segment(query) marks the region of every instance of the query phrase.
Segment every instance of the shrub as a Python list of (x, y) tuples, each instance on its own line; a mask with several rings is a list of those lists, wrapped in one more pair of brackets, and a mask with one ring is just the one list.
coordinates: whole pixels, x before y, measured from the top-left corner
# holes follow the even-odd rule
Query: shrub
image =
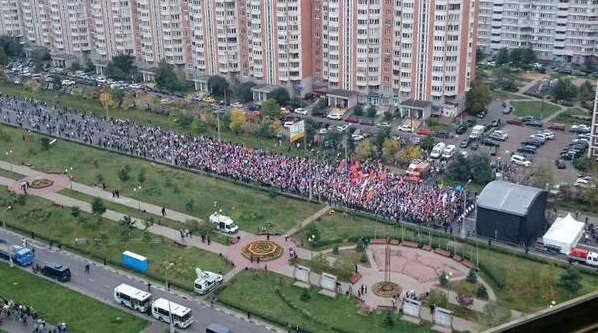
[(41, 146), (41, 150), (49, 150), (50, 146), (50, 139), (45, 137), (42, 137), (40, 141)]
[(394, 319), (393, 315), (391, 311), (386, 311), (385, 317), (384, 318), (384, 322), (385, 326), (391, 327), (394, 326)]
[(92, 213), (97, 215), (100, 216), (105, 213), (107, 209), (101, 199), (96, 197), (93, 201), (91, 205)]
[(129, 180), (130, 179), (129, 172), (128, 170), (124, 169), (120, 169), (118, 172), (118, 176), (121, 181), (125, 182)]
[(483, 299), (487, 299), (488, 298), (488, 294), (487, 289), (485, 286), (486, 285), (481, 285), (476, 291), (476, 296), (479, 298)]
[(432, 289), (429, 294), (428, 301), (428, 305), (434, 305), (434, 306), (446, 308), (448, 304), (448, 299), (447, 295), (444, 291), (436, 289)]
[(339, 254), (339, 248), (336, 244), (334, 247), (333, 245), (332, 252), (334, 254)]
[(507, 284), (505, 279), (500, 272), (497, 271), (494, 267), (486, 265), (482, 263), (480, 263), (480, 267), (490, 278), (496, 285), (499, 289), (503, 289)]
[(364, 243), (363, 239), (360, 238), (357, 243), (356, 247), (356, 251), (360, 252), (364, 252), (366, 247), (365, 243)]
[(74, 217), (78, 217), (80, 215), (80, 211), (81, 212), (79, 207), (73, 206), (75, 207), (71, 207), (71, 215)]
[(360, 258), (360, 262), (362, 263), (366, 263), (368, 262), (368, 258), (366, 253), (364, 252), (363, 252)]
[(307, 289), (303, 289), (303, 291), (300, 297), (301, 301), (306, 302), (310, 300), (311, 298), (311, 297)]
[(474, 269), (471, 269), (469, 272), (468, 277), (467, 275), (466, 281), (473, 284), (477, 282), (477, 275)]

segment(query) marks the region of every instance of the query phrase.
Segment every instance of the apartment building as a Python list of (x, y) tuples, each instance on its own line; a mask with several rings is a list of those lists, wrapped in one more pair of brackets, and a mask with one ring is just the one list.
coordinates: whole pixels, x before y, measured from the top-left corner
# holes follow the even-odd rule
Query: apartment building
[(592, 115), (591, 136), (591, 141), (590, 146), (588, 152), (588, 157), (592, 157), (598, 160), (598, 80), (597, 85)]
[(21, 0), (0, 0), (0, 34), (3, 35), (17, 36), (21, 36), (24, 32), (23, 27)]
[(141, 54), (140, 39), (136, 31), (138, 31), (137, 20), (137, 0), (91, 0), (90, 20), (91, 32), (94, 43), (94, 48), (97, 59), (106, 61), (119, 54), (129, 54), (137, 57)]
[(495, 53), (502, 48), (533, 47), (539, 59), (543, 60), (568, 62), (583, 64), (588, 57), (595, 57), (598, 53), (598, 1), (593, 0), (480, 0), (478, 45), (487, 52)]
[(89, 2), (78, 0), (47, 0), (47, 5), (45, 8), (48, 12), (48, 18), (49, 30), (52, 36), (50, 43), (50, 47), (56, 54), (63, 54), (74, 55), (80, 58), (86, 58), (92, 50), (90, 30), (88, 24), (88, 18)]

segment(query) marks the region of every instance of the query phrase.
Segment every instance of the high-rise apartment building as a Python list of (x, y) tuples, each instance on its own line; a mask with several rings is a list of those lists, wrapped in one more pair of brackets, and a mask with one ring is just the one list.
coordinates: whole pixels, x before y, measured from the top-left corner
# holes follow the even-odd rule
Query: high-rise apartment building
[(21, 5), (21, 0), (0, 0), (0, 35), (21, 36), (23, 33), (23, 23), (24, 23), (22, 19), (23, 15)]
[(495, 53), (502, 48), (533, 47), (539, 59), (553, 61), (562, 61), (583, 64), (588, 57), (596, 57), (598, 53), (598, 2), (593, 0), (479, 0), (479, 33), (478, 44), (484, 50), (491, 53)]
[(598, 80), (597, 84), (593, 109), (592, 116), (591, 135), (591, 139), (588, 154), (589, 157), (594, 158), (598, 160)]
[(20, 30), (28, 41), (49, 47), (54, 53), (68, 53), (80, 56), (90, 54), (93, 60), (108, 60), (120, 53), (130, 54), (149, 66), (155, 66), (161, 60), (208, 75), (249, 78), (262, 83), (286, 86), (292, 90), (309, 91), (313, 83), (335, 89), (353, 90), (369, 96), (393, 97), (403, 100), (409, 98), (434, 101), (438, 104), (459, 100), (474, 75), (478, 2), (455, 0), (73, 0), (0, 0), (0, 14), (12, 13), (13, 8), (19, 8)]

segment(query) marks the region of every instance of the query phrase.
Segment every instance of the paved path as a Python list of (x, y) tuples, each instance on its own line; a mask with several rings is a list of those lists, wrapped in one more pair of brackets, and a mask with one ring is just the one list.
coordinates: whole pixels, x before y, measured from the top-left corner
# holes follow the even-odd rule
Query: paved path
[(311, 223), (316, 220), (320, 217), (328, 212), (331, 208), (332, 207), (326, 206), (311, 216), (299, 223), (299, 225), (293, 227), (284, 234), (284, 236), (290, 236), (304, 228)]

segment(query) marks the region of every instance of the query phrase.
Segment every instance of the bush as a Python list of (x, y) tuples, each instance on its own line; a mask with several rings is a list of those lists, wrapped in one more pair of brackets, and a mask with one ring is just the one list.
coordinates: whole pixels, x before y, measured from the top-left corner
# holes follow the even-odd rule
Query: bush
[(79, 216), (81, 211), (80, 212), (80, 208), (75, 206), (76, 207), (71, 207), (71, 214), (73, 217), (77, 217)]
[(471, 269), (466, 279), (467, 282), (474, 284), (477, 282), (477, 275), (474, 269)]
[(488, 299), (488, 295), (487, 288), (486, 289), (485, 285), (481, 285), (476, 291), (476, 296), (479, 298), (484, 299)]
[(368, 258), (366, 253), (364, 252), (363, 252), (360, 258), (360, 262), (362, 263), (366, 263), (368, 262)]
[(448, 304), (448, 299), (447, 295), (444, 291), (436, 289), (432, 289), (429, 294), (428, 301), (427, 301), (429, 306), (433, 305), (437, 307), (439, 307), (446, 308)]
[(385, 317), (384, 318), (384, 322), (385, 326), (391, 327), (395, 324), (393, 315), (391, 311), (386, 311)]
[(96, 197), (92, 202), (91, 206), (92, 212), (92, 213), (97, 215), (99, 216), (103, 215), (106, 211), (107, 209), (104, 204), (102, 200), (100, 198)]
[(45, 151), (50, 149), (50, 139), (45, 137), (42, 137), (40, 141), (41, 146), (41, 150)]
[(339, 254), (339, 248), (336, 244), (334, 247), (333, 245), (332, 252), (334, 254)]
[(357, 243), (356, 247), (356, 251), (360, 252), (364, 252), (366, 247), (366, 246), (363, 240), (360, 238)]
[(311, 298), (311, 297), (307, 289), (303, 289), (303, 291), (300, 297), (301, 301), (306, 302), (310, 300)]
[(499, 289), (503, 289), (507, 284), (505, 279), (494, 267), (486, 265), (482, 263), (480, 263), (480, 267), (490, 278), (496, 285)]

